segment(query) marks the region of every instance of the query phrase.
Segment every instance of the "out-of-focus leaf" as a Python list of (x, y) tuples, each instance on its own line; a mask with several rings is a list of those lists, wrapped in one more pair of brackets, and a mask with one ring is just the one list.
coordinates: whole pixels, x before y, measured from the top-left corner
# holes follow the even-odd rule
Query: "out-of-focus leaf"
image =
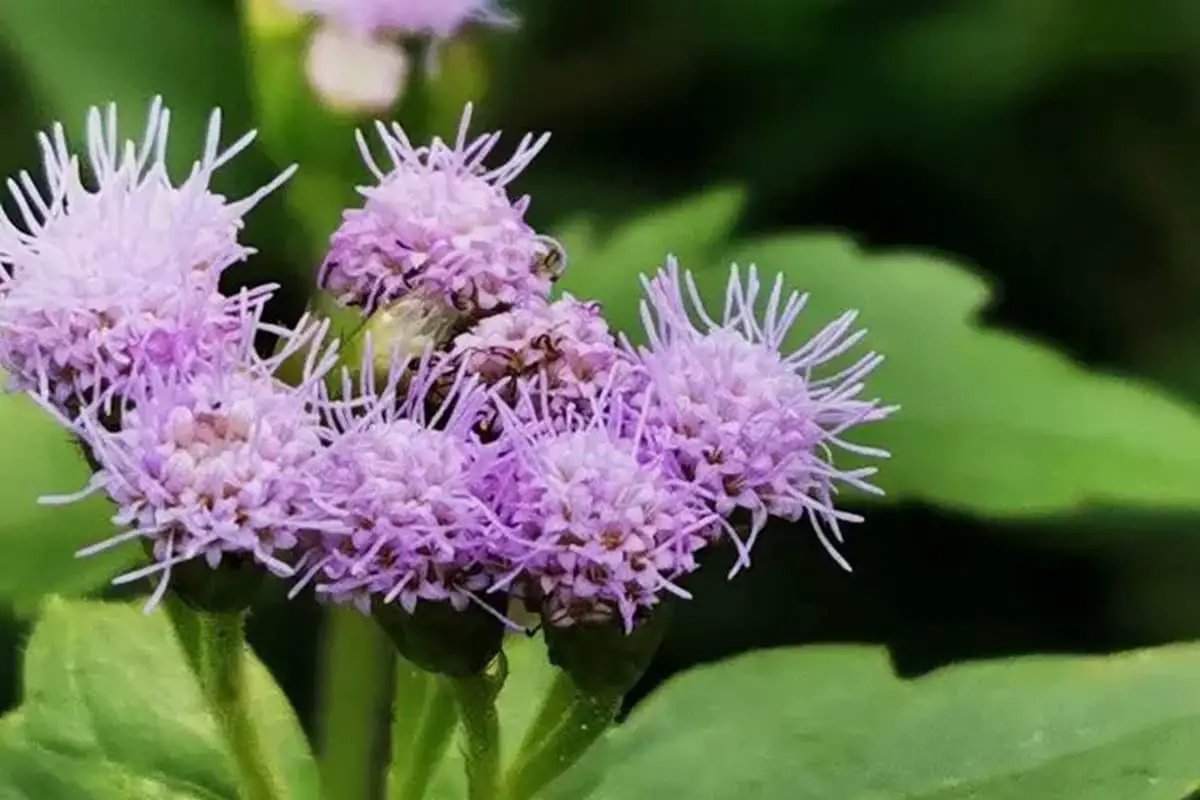
[(249, 44), (250, 80), (260, 132), (266, 149), (278, 163), (301, 163), (302, 169), (287, 189), (289, 204), (305, 229), (313, 255), (322, 254), (327, 238), (339, 221), (341, 211), (356, 200), (355, 186), (365, 174), (354, 139), (354, 130), (363, 121), (354, 115), (340, 113), (325, 107), (312, 91), (305, 72), (306, 50), (314, 29), (305, 18), (286, 8), (279, 0), (254, 0), (242, 3), (244, 28)]
[(805, 0), (781, 4), (772, 0), (708, 0), (702, 3), (675, 0), (660, 4), (660, 13), (670, 14), (677, 24), (693, 24), (701, 29), (712, 46), (723, 52), (735, 52), (740, 60), (768, 67), (786, 65), (793, 68), (808, 49), (819, 43), (828, 35), (823, 23), (837, 7), (827, 3)]
[[(130, 138), (139, 139), (150, 97), (161, 94), (172, 111), (171, 165), (177, 170), (186, 170), (201, 152), (208, 117), (214, 107), (221, 106), (229, 141), (253, 127), (235, 16), (206, 0), (173, 0), (169, 4), (148, 0), (7, 0), (0, 4), (0, 37), (17, 55), (25, 67), (30, 80), (55, 117), (74, 132), (82, 131), (87, 107), (116, 102), (120, 110), (123, 132)], [(264, 162), (246, 153), (239, 160), (242, 164), (222, 171), (231, 195), (249, 193), (268, 168)]]
[[(894, 499), (915, 499), (969, 512), (1021, 516), (1075, 510), (1092, 504), (1200, 508), (1200, 485), (1192, 477), (1200, 468), (1200, 412), (1147, 382), (1091, 372), (1047, 346), (1005, 332), (983, 328), (976, 317), (991, 294), (984, 280), (946, 259), (918, 254), (865, 252), (841, 237), (788, 235), (740, 244), (725, 259), (784, 273), (792, 287), (812, 294), (809, 305), (787, 343), (792, 347), (847, 309), (859, 309), (869, 345), (888, 359), (869, 381), (869, 393), (903, 407), (890, 419), (854, 438), (891, 449), (893, 458), (881, 468), (880, 483)], [(724, 276), (714, 271), (704, 278), (710, 298), (723, 295)]]
[(101, 588), (118, 570), (135, 562), (142, 554), (136, 545), (123, 546), (88, 558), (75, 557), (76, 550), (112, 535), (111, 505), (100, 496), (63, 506), (38, 505), (39, 496), (74, 492), (86, 485), (90, 471), (73, 439), (44, 412), (24, 396), (4, 393), (0, 397), (0, 470), (6, 477), (0, 484), (0, 573), (0, 602), (12, 603), (19, 614), (31, 613), (45, 594), (79, 595)]
[[(128, 605), (50, 600), (29, 643), (25, 659), (24, 704), (0, 722), (0, 797), (13, 800), (123, 800), (152, 797), (167, 800), (237, 800), (238, 793), (231, 756), (164, 614), (147, 615)], [(260, 662), (253, 660), (249, 674), (250, 691), (261, 740), (291, 799), (318, 800), (318, 774), (303, 734), (286, 699)]]
[(592, 220), (585, 218), (570, 219), (555, 233), (568, 255), (568, 270), (556, 288), (579, 297), (602, 301), (609, 319), (620, 327), (637, 318), (638, 274), (654, 272), (672, 252), (686, 263), (708, 263), (725, 247), (745, 201), (744, 191), (734, 188), (723, 188), (656, 211), (618, 226), (615, 230), (602, 234)]
[(546, 793), (550, 800), (636, 800), (678, 796), (705, 800), (723, 798), (885, 800), (1020, 800), (1024, 798), (1076, 797), (1091, 800), (1179, 800), (1198, 786), (1193, 754), (1200, 745), (1200, 695), (1194, 691), (1200, 648), (1185, 645), (1106, 657), (1036, 657), (958, 666), (909, 682), (894, 677), (884, 652), (854, 646), (763, 651), (681, 675), (654, 694), (605, 743)]

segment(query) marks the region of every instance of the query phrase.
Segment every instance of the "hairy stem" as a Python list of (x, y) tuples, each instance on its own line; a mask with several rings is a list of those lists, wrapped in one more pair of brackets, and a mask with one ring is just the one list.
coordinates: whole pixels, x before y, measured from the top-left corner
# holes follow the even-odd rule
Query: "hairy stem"
[(500, 784), (500, 730), (496, 699), (505, 677), (506, 666), (503, 652), (483, 674), (447, 679), (458, 706), (464, 734), (464, 746), (463, 751), (468, 782), (468, 800), (498, 800)]
[(591, 694), (580, 691), (564, 672), (551, 688), (547, 703), (553, 698), (555, 703), (561, 702), (565, 695), (570, 698), (559, 715), (558, 724), (548, 731), (543, 730), (536, 741), (531, 741), (533, 730), (526, 736), (529, 747), (516, 759), (505, 779), (505, 800), (528, 800), (573, 766), (608, 729), (620, 709), (622, 695), (618, 693)]
[(574, 698), (576, 690), (573, 683), (564, 671), (556, 671), (555, 678), (547, 689), (534, 720), (529, 724), (515, 759), (518, 763), (543, 743), (565, 718)]
[(388, 753), (388, 732), (393, 688), (395, 655), (391, 643), (372, 620), (350, 608), (330, 608), (323, 635), (321, 672), (318, 700), (318, 737), (322, 779), (327, 796), (341, 800), (376, 800), (385, 796)]
[(401, 659), (397, 671), (397, 688), (392, 737), (393, 773), (391, 800), (420, 800), (424, 797), (452, 739), (458, 720), (454, 694), (447, 682)]
[(244, 800), (285, 800), (286, 794), (265, 757), (254, 720), (247, 682), (247, 650), (244, 633), (245, 613), (198, 613), (198, 671), (205, 694), (234, 761), (240, 797)]

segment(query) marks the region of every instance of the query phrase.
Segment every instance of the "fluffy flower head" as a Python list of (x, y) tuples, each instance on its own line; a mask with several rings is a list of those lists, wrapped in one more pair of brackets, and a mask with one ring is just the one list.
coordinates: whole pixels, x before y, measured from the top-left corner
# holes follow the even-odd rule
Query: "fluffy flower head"
[(297, 11), (322, 17), (333, 25), (363, 36), (383, 34), (424, 35), (437, 39), (451, 38), (466, 24), (477, 23), (508, 28), (516, 24), (516, 18), (503, 10), (497, 0), (286, 0), (287, 4)]
[[(414, 612), (419, 601), (446, 601), (461, 611), (492, 583), (486, 569), (491, 548), (501, 545), (505, 531), (479, 494), (483, 479), (490, 466), (491, 449), (480, 445), (471, 432), (487, 399), (476, 383), (460, 373), (448, 376), (429, 351), (414, 364), (406, 359), (394, 361), (387, 387), (375, 388), (375, 358), (368, 346), (358, 393), (348, 375), (344, 376), (341, 397), (329, 406), (336, 423), (337, 436), (312, 469), (319, 489), (314, 502), (330, 522), (312, 541), (306, 558), (307, 570), (296, 590), (313, 580), (318, 594), (369, 611), (372, 601), (397, 602), (409, 613)], [(450, 378), (450, 387), (432, 411), (428, 402), (433, 388)]]
[(656, 606), (664, 591), (687, 598), (688, 594), (674, 582), (696, 568), (695, 553), (708, 543), (720, 521), (691, 484), (670, 474), (663, 463), (648, 456), (640, 432), (625, 438), (622, 414), (604, 410), (601, 398), (588, 416), (572, 416), (566, 431), (544, 424), (521, 424), (528, 416), (503, 408), (510, 463), (495, 489), (500, 516), (514, 528), (518, 546), (514, 547), (507, 579), (527, 601), (540, 602), (550, 623), (560, 625), (617, 620), (630, 631), (648, 610)]
[[(621, 381), (632, 370), (632, 363), (611, 334), (598, 304), (580, 301), (568, 295), (552, 303), (520, 307), (486, 318), (454, 340), (450, 357), (496, 390), (496, 395), (514, 409), (534, 410), (538, 416), (563, 421), (568, 414), (587, 413), (592, 399)], [(517, 404), (522, 388), (534, 390), (525, 394), (526, 402)]]
[(468, 140), (471, 108), (468, 104), (453, 145), (436, 138), (430, 146), (413, 147), (400, 125), (377, 123), (378, 134), (391, 159), (391, 168), (383, 169), (374, 160), (364, 137), (359, 133), (359, 149), (379, 184), (359, 189), (366, 199), (362, 208), (347, 210), (318, 274), (320, 284), (346, 304), (363, 307), (365, 313), (414, 293), (436, 296), (465, 316), (477, 318), (514, 306), (545, 299), (562, 261), (558, 244), (538, 234), (523, 220), (530, 198), (510, 199), (505, 189), (544, 147), (549, 136), (523, 138), (509, 162), (489, 170), (482, 163), (500, 140), (497, 132)]
[(27, 172), (8, 182), (22, 225), (0, 215), (0, 362), (15, 389), (35, 391), (63, 409), (122, 394), (131, 380), (151, 369), (203, 364), (237, 346), (238, 318), (247, 300), (260, 305), (274, 288), (266, 285), (241, 298), (227, 299), (217, 289), (222, 272), (252, 252), (237, 241), (243, 215), (290, 174), (290, 170), (243, 201), (228, 202), (208, 189), (213, 173), (252, 142), (252, 133), (222, 151), (219, 144), (220, 113), (212, 114), (205, 149), (186, 180), (176, 186), (167, 174), (165, 162), (170, 113), (155, 100), (141, 145), (118, 139), (116, 107), (110, 106), (105, 116), (93, 108), (88, 119), (88, 165), (95, 178), (93, 187), (85, 186), (80, 159), (70, 152), (62, 125), (41, 138), (46, 186), (40, 189)]
[(844, 370), (818, 378), (813, 371), (848, 352), (866, 333), (854, 330), (856, 312), (845, 313), (792, 353), (781, 352), (786, 336), (808, 298), (793, 293), (784, 298), (782, 275), (774, 282), (760, 320), (756, 306), (762, 286), (754, 266), (743, 277), (735, 265), (731, 272), (723, 315), (717, 320), (708, 315), (690, 272), (682, 276), (674, 259), (652, 279), (643, 281), (648, 295), (641, 309), (650, 344), (636, 351), (655, 389), (649, 408), (648, 429), (683, 474), (712, 498), (716, 511), (726, 517), (740, 510), (750, 514), (750, 545), (770, 515), (793, 521), (806, 515), (829, 552), (846, 567), (824, 528), (841, 542), (839, 521), (857, 521), (861, 518), (833, 507), (838, 481), (872, 492), (879, 491), (865, 480), (877, 470), (872, 467), (841, 471), (832, 464), (832, 448), (883, 458), (886, 452), (849, 444), (840, 437), (852, 426), (881, 419), (895, 410), (861, 398), (864, 379), (883, 359), (870, 352)]
[[(190, 376), (160, 372), (137, 384), (121, 414), (120, 428), (111, 432), (89, 413), (79, 417), (79, 428), (100, 467), (86, 489), (74, 496), (46, 499), (42, 502), (68, 502), (102, 490), (119, 508), (114, 520), (125, 531), (80, 553), (85, 556), (129, 540), (142, 540), (152, 554), (152, 564), (117, 578), (118, 584), (157, 574), (159, 582), (147, 608), (152, 608), (164, 594), (174, 566), (201, 557), (215, 569), (227, 555), (249, 557), (281, 576), (293, 572), (281, 556), (296, 546), (299, 534), (322, 522), (309, 512), (309, 464), (322, 449), (324, 433), (315, 401), (320, 380), (336, 361), (335, 346), (321, 347), (324, 326), (301, 324), (278, 354), (268, 361), (257, 359), (248, 343), (238, 368), (206, 370)], [(274, 377), (275, 368), (303, 347), (309, 348), (304, 369), (305, 381), (298, 387), (287, 386)], [(275, 333), (288, 334), (268, 326), (259, 326)]]

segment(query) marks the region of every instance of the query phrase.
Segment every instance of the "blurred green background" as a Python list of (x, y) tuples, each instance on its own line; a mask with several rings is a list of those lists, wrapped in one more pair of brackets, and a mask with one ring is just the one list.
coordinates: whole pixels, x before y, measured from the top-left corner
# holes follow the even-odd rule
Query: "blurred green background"
[[(527, 22), (519, 34), (488, 35), (489, 89), (481, 103), (485, 122), (508, 131), (552, 130), (552, 145), (516, 185), (533, 196), (532, 221), (550, 231), (585, 213), (603, 230), (716, 186), (741, 187), (747, 203), (734, 237), (797, 229), (851, 233), (863, 246), (922, 249), (968, 264), (994, 287), (983, 321), (1052, 346), (1085, 365), (1153, 382), (1187, 406), (1200, 395), (1200, 6), (1191, 0), (613, 0), (512, 2)], [(910, 500), (869, 508), (867, 524), (851, 528), (847, 552), (856, 572), (842, 573), (806, 530), (774, 529), (764, 536), (751, 571), (728, 583), (717, 564), (697, 575), (696, 600), (683, 607), (643, 690), (686, 666), (755, 647), (821, 641), (884, 642), (902, 673), (916, 674), (948, 662), (1022, 652), (1101, 652), (1200, 635), (1199, 515), (1184, 511), (1066, 508), (1049, 515), (1008, 515), (1008, 522), (942, 510)], [(115, 100), (137, 107), (159, 91), (176, 110), (175, 149), (186, 162), (209, 107), (223, 107), (230, 139), (255, 124), (244, 39), (233, 0), (4, 0), (0, 5), (0, 173), (36, 166), (35, 132), (59, 118), (76, 130), (88, 105)], [(75, 489), (80, 469), (63, 478), (62, 437), (37, 427), (10, 402), (0, 417), (0, 458), (9, 487), (0, 492), (0, 557), (36, 566), (0, 578), (0, 592), (19, 601), (0, 621), (0, 710), (14, 702), (23, 612), (63, 553), (48, 544), (39, 562), (28, 555), (88, 515), (35, 516), (26, 473), (42, 492)], [(252, 638), (309, 725), (319, 611), (309, 604), (266, 604), (252, 619)], [(261, 251), (239, 279), (291, 281), (272, 313), (285, 320), (300, 313), (311, 257), (278, 195), (253, 215), (246, 239)], [(256, 150), (221, 177), (233, 195), (266, 180), (277, 167), (266, 150)], [(1136, 438), (1145, 420), (1134, 414), (1114, 422)], [(900, 310), (917, 322), (938, 298)], [(650, 253), (637, 270), (651, 269), (665, 253)], [(350, 139), (328, 144), (354, 154)], [(1140, 480), (1133, 458), (1128, 481)]]

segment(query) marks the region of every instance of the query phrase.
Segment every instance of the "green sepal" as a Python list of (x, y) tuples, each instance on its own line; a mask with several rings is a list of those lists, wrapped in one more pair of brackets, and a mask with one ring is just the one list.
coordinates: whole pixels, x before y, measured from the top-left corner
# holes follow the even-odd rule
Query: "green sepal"
[(559, 626), (545, 619), (544, 635), (550, 662), (567, 673), (579, 689), (590, 695), (609, 696), (626, 694), (644, 674), (663, 639), (672, 611), (669, 603), (662, 603), (628, 633), (619, 621), (613, 620), (602, 623), (576, 623), (569, 626)]
[(503, 599), (481, 601), (490, 603), (488, 609), (474, 603), (460, 612), (446, 602), (419, 602), (411, 615), (396, 604), (376, 603), (371, 614), (390, 638), (400, 655), (424, 670), (453, 678), (476, 676), (482, 674), (501, 652), (506, 627), (502, 621)]
[[(240, 553), (225, 553), (217, 568), (210, 567), (203, 558), (191, 559), (173, 567), (170, 574), (169, 591), (194, 610), (210, 614), (229, 614), (242, 612), (250, 608), (258, 598), (265, 583), (266, 571), (251, 555)], [(149, 551), (151, 546), (148, 542), (145, 548)]]

